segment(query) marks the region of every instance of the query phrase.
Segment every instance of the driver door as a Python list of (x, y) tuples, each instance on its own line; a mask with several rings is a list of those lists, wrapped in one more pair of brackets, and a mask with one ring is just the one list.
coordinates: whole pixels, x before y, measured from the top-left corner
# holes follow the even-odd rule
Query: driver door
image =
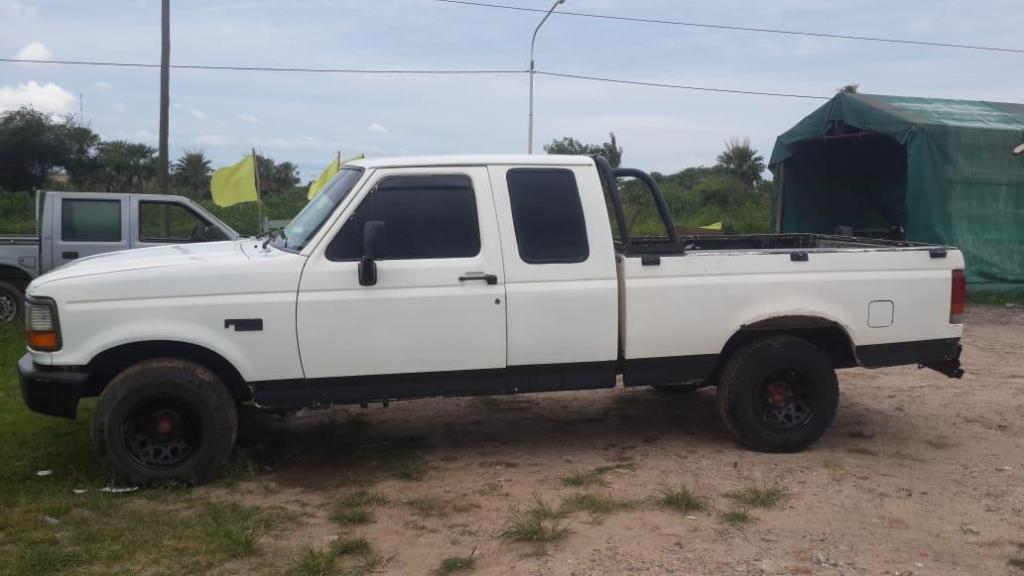
[[(506, 336), (504, 279), (496, 218), (487, 171), (484, 167), (400, 168), (377, 170), (311, 254), (300, 281), (297, 310), (297, 328), (304, 373), (321, 399), (336, 401), (502, 390), (506, 357)], [(375, 285), (361, 285), (359, 271), (366, 222), (383, 222), (383, 241), (379, 243)]]
[(185, 204), (161, 199), (148, 199), (143, 195), (132, 195), (130, 208), (135, 217), (131, 219), (131, 248), (138, 248), (172, 244), (177, 244), (223, 240), (228, 239), (220, 229)]

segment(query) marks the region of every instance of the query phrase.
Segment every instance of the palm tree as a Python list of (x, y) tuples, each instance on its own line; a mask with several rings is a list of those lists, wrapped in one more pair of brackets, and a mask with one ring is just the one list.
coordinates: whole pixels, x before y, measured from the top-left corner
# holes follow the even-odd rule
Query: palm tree
[(764, 158), (754, 149), (750, 145), (749, 138), (740, 139), (734, 137), (726, 141), (726, 148), (717, 158), (717, 166), (741, 180), (753, 189), (763, 180), (762, 174), (766, 168)]
[(195, 197), (203, 197), (208, 194), (210, 178), (212, 171), (211, 163), (202, 150), (193, 150), (185, 149), (182, 155), (173, 163), (172, 172), (176, 186), (182, 188)]

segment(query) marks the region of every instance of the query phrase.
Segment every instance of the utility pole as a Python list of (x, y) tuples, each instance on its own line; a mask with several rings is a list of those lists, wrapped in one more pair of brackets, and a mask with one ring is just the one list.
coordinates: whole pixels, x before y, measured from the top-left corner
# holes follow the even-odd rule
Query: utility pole
[(565, 2), (565, 0), (556, 0), (535, 29), (531, 40), (530, 57), (529, 82), (529, 125), (528, 148), (528, 153), (533, 154), (533, 149), (534, 87), (534, 72), (535, 68), (534, 61), (534, 49), (537, 36), (540, 29), (557, 6)]
[(169, 191), (168, 186), (169, 104), (169, 70), (170, 48), (170, 0), (162, 0), (161, 52), (160, 87), (159, 150), (157, 172), (158, 183), (160, 192), (165, 194)]

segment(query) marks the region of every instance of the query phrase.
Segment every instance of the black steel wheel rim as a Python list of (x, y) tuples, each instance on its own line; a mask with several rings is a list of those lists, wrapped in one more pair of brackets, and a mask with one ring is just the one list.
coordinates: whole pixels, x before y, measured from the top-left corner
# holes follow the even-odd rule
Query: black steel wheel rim
[(813, 419), (813, 388), (804, 376), (793, 370), (780, 370), (762, 379), (758, 387), (754, 402), (763, 424), (770, 429), (778, 431), (790, 431), (804, 426)]
[(0, 324), (6, 324), (13, 323), (16, 317), (18, 308), (15, 296), (8, 291), (0, 289)]
[(173, 468), (186, 462), (195, 455), (199, 448), (202, 435), (202, 423), (197, 411), (187, 403), (173, 398), (159, 398), (140, 402), (128, 412), (122, 426), (123, 441), (128, 453), (141, 465), (150, 468), (162, 469)]

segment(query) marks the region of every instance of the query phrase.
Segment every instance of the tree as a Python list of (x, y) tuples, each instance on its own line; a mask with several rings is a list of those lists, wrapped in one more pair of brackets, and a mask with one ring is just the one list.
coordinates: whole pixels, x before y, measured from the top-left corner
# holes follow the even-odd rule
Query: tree
[(202, 150), (195, 150), (185, 149), (182, 155), (174, 163), (172, 167), (172, 178), (176, 187), (185, 191), (190, 195), (197, 198), (209, 196), (209, 187), (212, 170), (211, 163)]
[(847, 84), (836, 89), (837, 93), (858, 93), (859, 89), (859, 84), (854, 83), (850, 84)]
[(101, 168), (101, 174), (99, 178), (107, 192), (144, 192), (145, 182), (153, 177), (156, 171), (156, 149), (144, 144), (132, 143), (122, 140), (117, 140), (99, 144), (97, 159)]
[(277, 163), (271, 158), (257, 154), (257, 166), (259, 177), (261, 194), (273, 194), (285, 192), (298, 185), (300, 181), (298, 166), (290, 162)]
[(557, 140), (553, 140), (550, 144), (544, 145), (545, 152), (549, 154), (576, 155), (602, 155), (607, 159), (613, 168), (620, 167), (623, 149), (617, 145), (615, 134), (609, 133), (610, 141), (600, 144), (584, 144), (571, 137), (567, 137)]
[(750, 146), (749, 138), (740, 139), (731, 137), (726, 143), (726, 148), (717, 158), (717, 166), (745, 183), (749, 188), (754, 189), (763, 179), (762, 174), (766, 168), (763, 156)]
[(67, 147), (58, 125), (47, 115), (28, 107), (24, 107), (0, 113), (0, 189), (11, 190), (29, 190), (40, 187), (45, 183), (47, 177), (56, 167), (64, 164), (67, 157)]

